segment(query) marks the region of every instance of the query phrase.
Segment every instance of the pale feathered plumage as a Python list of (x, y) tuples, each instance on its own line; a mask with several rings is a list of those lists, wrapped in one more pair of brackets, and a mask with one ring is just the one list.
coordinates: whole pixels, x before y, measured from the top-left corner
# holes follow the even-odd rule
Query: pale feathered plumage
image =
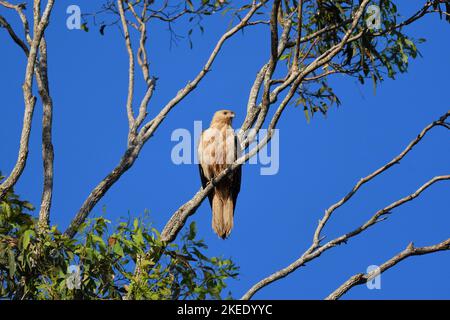
[[(240, 145), (237, 137), (231, 125), (235, 114), (229, 110), (220, 110), (215, 113), (209, 128), (202, 133), (198, 148), (200, 174), (203, 187), (205, 187), (208, 181), (217, 175), (236, 160), (240, 154)], [(241, 176), (241, 167), (240, 167), (222, 180), (209, 195), (209, 199), (212, 210), (212, 226), (217, 235), (224, 239), (229, 235), (233, 226), (234, 208), (235, 208), (237, 196), (240, 190)]]

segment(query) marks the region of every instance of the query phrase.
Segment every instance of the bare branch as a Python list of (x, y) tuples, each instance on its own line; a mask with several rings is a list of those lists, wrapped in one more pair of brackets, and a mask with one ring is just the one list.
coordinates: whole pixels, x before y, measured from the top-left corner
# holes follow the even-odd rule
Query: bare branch
[[(352, 19), (347, 19), (345, 21), (325, 27), (312, 33), (302, 37), (300, 41), (300, 44), (308, 42), (312, 40), (319, 39), (322, 35), (340, 28), (352, 22), (354, 20)], [(286, 47), (289, 48), (295, 47), (297, 43), (297, 38), (296, 41), (292, 41), (288, 42)]]
[(450, 238), (435, 245), (423, 247), (414, 247), (412, 242), (408, 245), (406, 249), (401, 252), (384, 263), (376, 269), (366, 274), (359, 273), (355, 275), (350, 278), (332, 293), (326, 297), (326, 300), (337, 300), (355, 286), (363, 284), (369, 281), (380, 274), (396, 265), (400, 262), (407, 258), (412, 256), (423, 255), (433, 253), (440, 251), (450, 250)]
[[(277, 48), (277, 57), (275, 61), (272, 53), (268, 62), (262, 66), (260, 70), (257, 74), (254, 82), (250, 91), (247, 107), (247, 114), (244, 120), (239, 133), (239, 140), (242, 141), (242, 148), (246, 149), (251, 142), (253, 141), (254, 137), (253, 133), (257, 132), (262, 126), (267, 115), (268, 105), (261, 113), (263, 103), (257, 106), (257, 98), (263, 84), (265, 89), (270, 87), (273, 83), (270, 76), (267, 80), (266, 76), (269, 71), (269, 65), (272, 60), (277, 63), (279, 58), (286, 48), (289, 40), (289, 35), (292, 25), (292, 19), (288, 19), (284, 24), (283, 29)], [(286, 76), (281, 86), (280, 86), (271, 92), (269, 98), (269, 104), (275, 103), (278, 95), (285, 88), (294, 80), (293, 77)], [(254, 128), (250, 132), (250, 133), (246, 138), (244, 136), (254, 124)], [(275, 43), (271, 48), (276, 45)]]
[(262, 2), (253, 5), (249, 11), (242, 19), (239, 23), (229, 30), (220, 38), (204, 66), (197, 76), (176, 94), (177, 95), (164, 106), (156, 117), (153, 119), (151, 124), (142, 128), (138, 138), (143, 141), (148, 140), (153, 134), (170, 111), (191, 92), (194, 90), (199, 83), (210, 70), (214, 61), (226, 40), (228, 39), (240, 30), (245, 27), (250, 19), (263, 4)]
[(30, 36), (29, 27), (29, 25), (26, 17), (23, 11), (26, 7), (26, 3), (12, 4), (6, 1), (2, 0), (0, 0), (0, 5), (1, 5), (7, 8), (15, 10), (18, 14), (22, 22), (26, 41), (30, 44), (31, 44), (32, 40)]
[(82, 205), (78, 212), (65, 232), (68, 237), (73, 238), (76, 234), (80, 225), (83, 223), (92, 209), (110, 188), (134, 163), (138, 156), (143, 145), (141, 144), (137, 144), (128, 147), (117, 166), (94, 188)]
[(420, 142), (427, 132), (436, 126), (440, 126), (450, 115), (449, 111), (437, 120), (424, 128), (421, 132), (399, 155), (382, 167), (366, 177), (360, 180), (350, 192), (346, 196), (326, 210), (324, 216), (319, 222), (318, 226), (314, 234), (312, 244), (304, 253), (301, 257), (286, 267), (276, 272), (260, 281), (249, 289), (242, 299), (249, 299), (259, 290), (273, 282), (285, 277), (300, 267), (307, 262), (312, 260), (319, 256), (325, 251), (347, 241), (351, 238), (357, 235), (373, 225), (381, 221), (380, 219), (389, 212), (399, 206), (416, 198), (425, 190), (436, 182), (450, 179), (450, 175), (438, 176), (430, 180), (422, 186), (414, 193), (403, 198), (378, 211), (364, 224), (358, 228), (344, 235), (334, 239), (321, 246), (320, 241), (322, 240), (321, 233), (326, 224), (334, 211), (350, 199), (360, 188), (365, 183), (371, 180), (397, 163), (418, 143)]
[(4, 17), (0, 15), (0, 26), (6, 29), (11, 37), (15, 43), (21, 47), (23, 51), (25, 51), (28, 56), (29, 49), (23, 40), (19, 38), (11, 26)]
[(39, 92), (43, 106), (42, 131), (42, 152), (44, 172), (43, 190), (39, 215), (39, 229), (42, 231), (49, 227), (50, 213), (53, 192), (54, 158), (54, 151), (52, 141), (52, 129), (53, 107), (53, 102), (50, 93), (48, 80), (47, 53), (47, 44), (44, 36), (43, 35), (39, 48), (41, 58), (36, 69), (36, 76)]
[(378, 211), (364, 224), (352, 231), (334, 239), (319, 247), (315, 250), (308, 249), (301, 257), (286, 267), (276, 272), (260, 281), (249, 289), (241, 299), (246, 300), (250, 298), (259, 290), (273, 282), (283, 278), (290, 274), (308, 262), (320, 256), (324, 252), (339, 245), (348, 241), (348, 240), (361, 233), (368, 228), (384, 220), (380, 218), (390, 212), (395, 208), (418, 197), (420, 194), (432, 185), (437, 182), (446, 180), (450, 180), (450, 175), (445, 175), (443, 176), (437, 176), (428, 181), (413, 193), (401, 199)]
[(315, 81), (328, 76), (332, 74), (341, 73), (340, 71), (336, 70), (332, 70), (325, 72), (321, 74), (310, 77), (305, 78), (304, 81)]
[[(45, 37), (43, 34), (39, 47), (40, 59), (38, 59), (35, 65), (35, 70), (36, 78), (39, 94), (41, 98), (43, 106), (43, 113), (42, 124), (43, 128), (42, 135), (42, 152), (44, 171), (44, 177), (43, 190), (39, 215), (39, 230), (42, 231), (48, 227), (49, 223), (50, 210), (53, 190), (53, 167), (54, 155), (51, 130), (52, 131), (53, 104), (49, 90), (47, 66), (47, 47)], [(0, 15), (0, 23), (5, 22), (5, 27), (14, 41), (22, 50), (27, 58), (29, 57), (29, 50), (25, 43), (21, 40), (17, 41), (17, 37), (6, 21), (3, 22)], [(21, 14), (23, 8), (21, 5), (18, 5), (14, 8)], [(24, 26), (28, 25), (27, 21)], [(28, 29), (25, 26), (25, 31)]]
[(297, 18), (298, 22), (297, 29), (297, 36), (295, 48), (295, 55), (293, 61), (294, 68), (297, 69), (298, 67), (298, 60), (300, 56), (300, 50), (301, 36), (303, 24), (303, 0), (300, 0), (298, 4), (297, 13)]
[(270, 25), (270, 21), (263, 20), (260, 20), (256, 21), (249, 21), (247, 25), (250, 26), (261, 25), (259, 24), (266, 25)]
[(133, 51), (128, 27), (128, 23), (125, 16), (123, 5), (123, 0), (117, 0), (118, 7), (121, 19), (122, 25), (123, 30), (125, 38), (125, 42), (129, 58), (129, 76), (128, 93), (126, 107), (128, 119), (130, 134), (131, 136), (131, 128), (133, 127), (134, 121), (133, 109), (132, 107), (134, 91), (134, 71), (135, 73), (134, 64), (134, 55)]
[(0, 5), (1, 5), (7, 8), (11, 9), (15, 9), (15, 5), (12, 4), (6, 1), (2, 0), (0, 0)]
[(20, 177), (25, 167), (28, 155), (28, 147), (31, 128), (32, 116), (33, 116), (36, 99), (32, 93), (32, 85), (35, 66), (38, 52), (38, 48), (45, 30), (48, 24), (50, 14), (54, 4), (54, 0), (49, 0), (41, 17), (40, 16), (40, 1), (35, 0), (34, 21), (34, 37), (30, 47), (23, 87), (23, 92), (25, 105), (25, 109), (23, 121), (23, 126), (21, 136), (18, 157), (15, 166), (10, 174), (0, 186), (0, 199), (4, 196), (9, 189), (13, 187)]
[(147, 57), (147, 51), (145, 46), (147, 37), (146, 23), (145, 23), (147, 7), (147, 2), (145, 2), (143, 8), (142, 12), (141, 17), (138, 16), (134, 9), (130, 3), (130, 8), (132, 11), (139, 24), (140, 37), (139, 48), (137, 53), (138, 63), (140, 65), (144, 79), (147, 85), (147, 91), (141, 103), (139, 108), (139, 112), (132, 129), (133, 135), (137, 135), (137, 131), (147, 116), (147, 112), (148, 104), (153, 94), (156, 82), (154, 78), (150, 78), (149, 65)]
[(450, 111), (449, 111), (437, 120), (431, 123), (423, 129), (415, 139), (411, 141), (408, 145), (400, 154), (395, 157), (389, 162), (383, 166), (373, 172), (367, 176), (359, 180), (349, 193), (344, 197), (334, 204), (329, 207), (325, 212), (325, 216), (321, 219), (314, 235), (314, 250), (319, 244), (321, 233), (327, 222), (330, 218), (334, 211), (340, 207), (353, 197), (354, 194), (366, 183), (373, 179), (393, 166), (398, 163), (412, 150), (414, 146), (418, 144), (423, 138), (431, 129), (444, 123), (446, 119), (450, 116)]

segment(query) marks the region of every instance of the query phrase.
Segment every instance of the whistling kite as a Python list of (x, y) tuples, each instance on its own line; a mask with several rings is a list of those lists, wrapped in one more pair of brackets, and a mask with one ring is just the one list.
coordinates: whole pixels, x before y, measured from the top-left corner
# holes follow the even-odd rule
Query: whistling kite
[[(215, 113), (211, 122), (210, 127), (201, 134), (198, 149), (199, 167), (202, 186), (205, 187), (208, 182), (236, 160), (240, 155), (240, 145), (237, 137), (231, 125), (234, 117), (235, 113), (229, 110), (220, 110)], [(228, 237), (233, 227), (233, 219), (237, 196), (240, 190), (241, 178), (241, 166), (234, 171), (219, 182), (209, 194), (209, 200), (212, 210), (212, 226), (216, 234), (223, 239)]]

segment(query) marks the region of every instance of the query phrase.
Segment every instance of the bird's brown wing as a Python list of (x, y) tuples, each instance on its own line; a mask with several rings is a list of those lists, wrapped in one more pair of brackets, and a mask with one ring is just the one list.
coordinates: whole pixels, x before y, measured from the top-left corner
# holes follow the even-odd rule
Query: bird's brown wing
[[(205, 175), (202, 168), (201, 164), (199, 164), (199, 170), (202, 186), (204, 188), (205, 188), (208, 182), (208, 180)], [(209, 201), (212, 208), (212, 200), (214, 196), (214, 188), (208, 195)]]
[[(233, 205), (235, 208), (238, 194), (240, 191), (241, 182), (242, 170), (242, 166), (239, 166), (230, 176), (230, 185), (231, 193), (233, 201)], [(235, 154), (236, 156), (235, 160), (239, 158), (241, 153), (240, 150), (240, 145), (239, 140), (237, 136), (235, 136)]]

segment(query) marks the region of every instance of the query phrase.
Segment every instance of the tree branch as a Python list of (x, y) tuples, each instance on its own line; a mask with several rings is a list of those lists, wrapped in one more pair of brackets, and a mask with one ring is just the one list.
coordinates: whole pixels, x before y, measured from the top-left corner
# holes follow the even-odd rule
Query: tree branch
[[(52, 127), (53, 105), (52, 99), (49, 91), (47, 65), (47, 47), (45, 37), (43, 34), (39, 48), (40, 59), (36, 60), (35, 69), (36, 79), (39, 93), (43, 106), (43, 113), (42, 124), (43, 128), (42, 135), (42, 152), (44, 172), (43, 192), (42, 195), (38, 226), (40, 231), (48, 228), (49, 222), (50, 211), (53, 189), (53, 168), (54, 154), (52, 140)], [(29, 57), (29, 49), (23, 41), (17, 41), (17, 37), (14, 32), (6, 25), (11, 37), (22, 50), (27, 58)], [(21, 5), (12, 6), (20, 15), (24, 26), (25, 34), (29, 36), (28, 25), (28, 21), (24, 18)], [(3, 21), (0, 16), (0, 23)]]
[(351, 277), (332, 293), (326, 297), (326, 300), (337, 300), (355, 286), (360, 285), (369, 281), (380, 274), (396, 265), (407, 258), (412, 256), (423, 255), (432, 253), (440, 251), (450, 250), (450, 238), (435, 245), (423, 247), (414, 247), (412, 242), (408, 245), (406, 249), (401, 252), (384, 263), (376, 269), (366, 274), (359, 273)]
[(41, 232), (49, 227), (50, 217), (50, 212), (53, 190), (54, 160), (54, 150), (52, 140), (53, 102), (50, 93), (48, 80), (47, 53), (47, 46), (45, 38), (43, 36), (40, 45), (40, 62), (36, 69), (36, 76), (39, 92), (43, 106), (42, 131), (42, 152), (44, 175), (43, 190), (39, 215), (39, 228)]
[[(261, 67), (260, 71), (256, 74), (255, 80), (250, 91), (247, 106), (247, 114), (244, 120), (239, 133), (239, 139), (242, 143), (243, 149), (247, 148), (254, 137), (243, 137), (254, 124), (254, 129), (252, 132), (259, 130), (264, 122), (267, 113), (260, 115), (262, 104), (258, 105), (257, 104), (258, 95), (266, 78), (266, 73), (268, 72), (270, 61), (273, 59), (271, 54), (269, 61)], [(288, 20), (284, 25), (278, 46), (277, 61), (284, 51), (286, 49), (292, 24), (292, 20)], [(283, 86), (271, 92), (270, 97), (270, 104), (276, 102), (277, 92), (285, 88), (290, 82), (287, 80), (294, 81), (287, 76), (283, 85)], [(272, 84), (271, 80), (270, 82), (264, 85)]]
[[(42, 231), (48, 228), (53, 189), (53, 168), (54, 154), (52, 140), (52, 132), (53, 103), (49, 90), (47, 66), (47, 47), (45, 37), (43, 34), (39, 48), (40, 59), (37, 59), (34, 69), (39, 93), (43, 105), (42, 132), (42, 151), (44, 174), (43, 190), (39, 215), (38, 226), (39, 230)], [(25, 43), (19, 39), (7, 22), (0, 17), (0, 24), (4, 25), (13, 40), (22, 50), (28, 59), (30, 51)], [(20, 15), (24, 26), (25, 34), (29, 36), (29, 31), (27, 31), (28, 21), (24, 18), (21, 5), (12, 6)], [(30, 43), (33, 41), (27, 41)]]
[(30, 47), (27, 63), (23, 88), (23, 93), (25, 105), (23, 124), (17, 161), (11, 173), (0, 186), (0, 199), (13, 187), (20, 177), (25, 167), (28, 156), (29, 139), (31, 130), (31, 125), (36, 99), (32, 93), (32, 88), (33, 78), (39, 46), (45, 30), (48, 24), (50, 15), (54, 4), (54, 0), (49, 0), (41, 17), (39, 15), (40, 0), (35, 0), (34, 4), (35, 8), (34, 13), (34, 37)]
[(129, 126), (130, 134), (131, 136), (131, 128), (133, 127), (134, 121), (133, 109), (132, 107), (134, 91), (134, 74), (135, 70), (134, 63), (134, 55), (133, 51), (128, 27), (128, 22), (126, 19), (123, 6), (123, 0), (117, 0), (117, 3), (122, 24), (123, 32), (124, 32), (125, 42), (129, 58), (129, 74), (128, 93), (126, 105), (127, 114)]
[(0, 0), (0, 5), (1, 5), (7, 8), (15, 10), (18, 14), (22, 22), (26, 41), (30, 44), (31, 44), (32, 40), (30, 36), (29, 27), (28, 21), (23, 11), (26, 7), (27, 3), (12, 4), (6, 1), (2, 0)]
[(314, 235), (314, 245), (312, 251), (319, 246), (320, 239), (322, 231), (326, 224), (330, 218), (334, 211), (340, 207), (352, 198), (355, 194), (362, 186), (376, 177), (390, 168), (396, 164), (399, 164), (402, 159), (412, 150), (414, 146), (418, 144), (429, 131), (434, 127), (442, 125), (445, 121), (450, 115), (450, 111), (449, 111), (437, 120), (431, 123), (424, 128), (418, 135), (415, 139), (411, 141), (408, 145), (400, 154), (395, 157), (389, 162), (384, 165), (367, 176), (360, 179), (350, 191), (341, 199), (337, 202), (332, 205), (325, 211), (325, 215), (320, 221)]
[(223, 44), (232, 36), (247, 25), (250, 19), (263, 4), (262, 2), (255, 4), (253, 4), (251, 8), (238, 24), (229, 30), (220, 38), (204, 66), (195, 78), (177, 93), (177, 95), (164, 106), (156, 117), (149, 124), (144, 126), (141, 130), (138, 138), (144, 141), (148, 140), (154, 133), (170, 111), (191, 92), (194, 90), (199, 83), (210, 70), (215, 59), (222, 48)]
[(438, 181), (450, 180), (450, 175), (445, 175), (443, 176), (437, 176), (428, 181), (413, 193), (401, 199), (378, 211), (365, 223), (359, 227), (348, 233), (334, 239), (319, 247), (313, 251), (308, 250), (298, 259), (286, 267), (276, 272), (257, 283), (248, 290), (241, 299), (246, 300), (250, 299), (256, 292), (273, 282), (283, 278), (290, 274), (308, 262), (320, 256), (324, 252), (343, 243), (345, 243), (350, 239), (377, 223), (385, 220), (382, 216), (387, 214), (395, 208), (418, 197), (422, 192)]
[(2, 27), (6, 29), (10, 36), (17, 45), (22, 48), (22, 50), (26, 52), (27, 56), (29, 52), (29, 50), (27, 46), (23, 40), (19, 38), (11, 26), (4, 17), (0, 15), (0, 27)]
[(383, 216), (387, 214), (392, 210), (401, 205), (412, 200), (417, 197), (425, 190), (436, 182), (450, 179), (450, 175), (437, 176), (430, 180), (422, 186), (414, 193), (403, 198), (376, 212), (371, 219), (361, 226), (353, 231), (332, 240), (321, 246), (320, 243), (323, 238), (320, 234), (334, 211), (348, 201), (360, 188), (363, 184), (371, 180), (397, 163), (418, 143), (420, 142), (427, 132), (436, 126), (441, 126), (450, 115), (450, 111), (426, 127), (422, 131), (399, 155), (382, 167), (366, 177), (360, 180), (350, 192), (342, 199), (328, 208), (323, 217), (319, 222), (318, 226), (314, 234), (312, 244), (304, 253), (301, 257), (286, 267), (261, 280), (249, 289), (242, 299), (246, 300), (250, 298), (259, 290), (273, 282), (285, 277), (303, 265), (307, 262), (312, 260), (319, 256), (325, 251), (340, 244), (357, 235), (373, 225), (383, 220)]
[(301, 36), (303, 24), (303, 0), (299, 0), (299, 1), (297, 9), (297, 18), (298, 22), (297, 29), (297, 37), (296, 41), (294, 57), (293, 62), (294, 68), (297, 69), (298, 67), (298, 63), (300, 55), (300, 50)]

